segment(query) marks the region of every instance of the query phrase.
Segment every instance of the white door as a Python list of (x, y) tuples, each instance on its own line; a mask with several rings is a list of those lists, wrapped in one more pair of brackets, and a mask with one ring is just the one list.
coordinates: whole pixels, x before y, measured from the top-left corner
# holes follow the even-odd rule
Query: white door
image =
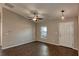
[(73, 48), (74, 46), (74, 22), (62, 22), (60, 23), (59, 24), (59, 43), (60, 45)]

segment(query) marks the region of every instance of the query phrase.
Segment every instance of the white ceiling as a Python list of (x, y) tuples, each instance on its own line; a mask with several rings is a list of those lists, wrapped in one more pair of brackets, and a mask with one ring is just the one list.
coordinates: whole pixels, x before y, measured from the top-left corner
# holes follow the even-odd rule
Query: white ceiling
[(78, 16), (78, 4), (76, 3), (59, 3), (61, 4), (55, 3), (12, 3), (15, 7), (11, 9), (9, 9), (27, 18), (27, 16), (34, 16), (30, 13), (32, 12), (30, 11), (37, 10), (39, 14), (45, 18), (49, 18), (49, 17), (53, 19), (59, 19), (61, 15), (61, 10), (63, 9), (65, 11), (64, 14), (65, 18)]

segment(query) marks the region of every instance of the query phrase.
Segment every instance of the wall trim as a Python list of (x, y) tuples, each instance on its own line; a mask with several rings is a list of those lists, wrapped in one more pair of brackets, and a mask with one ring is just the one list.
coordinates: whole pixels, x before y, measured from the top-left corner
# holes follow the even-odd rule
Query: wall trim
[[(42, 42), (55, 45), (60, 46), (66, 47), (66, 46), (61, 45), (57, 44), (44, 41), (39, 41)], [(73, 49), (77, 50), (78, 52), (78, 48), (72, 48)], [(72, 47), (68, 47), (69, 48), (70, 48)]]
[[(24, 44), (28, 44), (36, 41), (29, 41), (31, 42), (19, 44), (11, 46), (5, 47), (0, 48), (3, 50), (10, 48), (19, 46)], [(38, 41), (41, 42), (42, 42), (55, 45), (59, 46), (63, 46), (58, 44), (48, 42), (42, 41)], [(78, 49), (76, 48), (71, 48), (77, 50), (78, 52)], [(63, 47), (65, 47), (64, 45)], [(68, 48), (70, 48), (69, 46)]]
[(32, 42), (33, 42), (35, 41), (30, 41), (30, 42), (24, 43), (19, 44), (10, 46), (0, 48), (3, 50), (15, 47), (22, 45), (31, 43)]

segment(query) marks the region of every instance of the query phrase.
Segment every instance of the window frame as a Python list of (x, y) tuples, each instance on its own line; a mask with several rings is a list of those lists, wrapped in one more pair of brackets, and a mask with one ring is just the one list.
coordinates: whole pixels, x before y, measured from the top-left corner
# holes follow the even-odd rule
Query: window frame
[[(40, 27), (40, 36), (42, 39), (47, 39), (47, 33), (48, 33), (48, 29), (47, 29), (47, 26), (42, 26)], [(45, 31), (42, 29), (45, 28)], [(46, 32), (45, 34), (44, 32)], [(44, 33), (44, 34), (43, 33)]]

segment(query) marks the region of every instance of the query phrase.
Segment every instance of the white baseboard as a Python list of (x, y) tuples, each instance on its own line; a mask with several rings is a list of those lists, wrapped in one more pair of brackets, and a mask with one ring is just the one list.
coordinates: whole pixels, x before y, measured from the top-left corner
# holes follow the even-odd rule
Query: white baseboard
[[(71, 48), (78, 51), (78, 48), (73, 47), (69, 47), (67, 48)], [(62, 45), (57, 45), (60, 46), (64, 46)], [(66, 47), (65, 45), (64, 47)]]
[[(59, 46), (64, 46), (62, 45), (57, 44), (44, 41), (39, 40), (41, 41), (39, 42), (44, 42), (50, 44), (56, 45)], [(74, 48), (74, 47), (71, 49), (74, 49), (78, 51), (78, 48)], [(65, 45), (64, 47), (66, 47)], [(68, 47), (70, 48), (72, 47)]]
[(53, 43), (52, 43), (44, 41), (40, 41), (40, 42), (44, 42), (50, 44), (57, 45), (59, 44)]
[[(10, 46), (0, 48), (2, 49), (6, 49), (14, 47), (21, 45), (26, 44), (33, 42), (34, 41), (29, 41), (31, 42), (19, 44)], [(42, 42), (43, 42), (55, 45), (62, 46), (62, 45), (57, 44), (44, 41), (39, 41)], [(77, 50), (79, 49), (76, 48), (71, 48)], [(69, 48), (70, 48), (70, 47), (69, 46)]]
[(25, 44), (27, 44), (35, 41), (31, 41), (27, 43), (23, 43), (15, 45), (4, 47), (1, 48), (2, 50), (14, 47), (19, 46)]

